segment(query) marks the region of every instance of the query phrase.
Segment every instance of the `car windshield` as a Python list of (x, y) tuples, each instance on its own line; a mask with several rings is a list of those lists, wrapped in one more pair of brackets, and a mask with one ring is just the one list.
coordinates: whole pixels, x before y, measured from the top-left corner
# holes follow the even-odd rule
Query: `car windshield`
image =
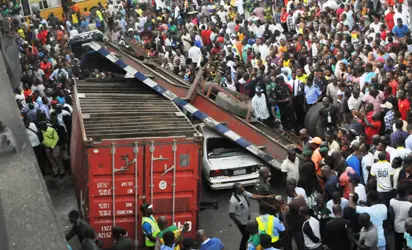
[(208, 138), (206, 144), (207, 142), (207, 152), (208, 158), (219, 158), (228, 157), (245, 154), (244, 150), (239, 146), (233, 142), (224, 138)]

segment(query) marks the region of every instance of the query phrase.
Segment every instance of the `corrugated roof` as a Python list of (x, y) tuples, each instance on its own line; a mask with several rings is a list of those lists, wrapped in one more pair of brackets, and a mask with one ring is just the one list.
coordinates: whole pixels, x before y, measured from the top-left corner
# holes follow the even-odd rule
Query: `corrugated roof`
[(77, 81), (76, 86), (86, 134), (87, 138), (92, 138), (92, 140), (130, 138), (155, 137), (182, 136), (193, 137), (195, 130), (191, 123), (173, 102), (156, 93), (150, 88), (136, 80), (130, 81), (105, 79), (101, 81)]

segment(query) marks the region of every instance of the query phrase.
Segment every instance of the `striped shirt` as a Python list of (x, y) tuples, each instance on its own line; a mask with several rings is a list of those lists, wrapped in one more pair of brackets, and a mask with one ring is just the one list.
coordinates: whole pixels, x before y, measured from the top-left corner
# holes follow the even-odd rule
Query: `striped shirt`
[(267, 105), (266, 98), (264, 94), (261, 94), (261, 96), (259, 96), (256, 94), (252, 99), (251, 104), (254, 110), (254, 115), (257, 120), (259, 118), (264, 120), (268, 118), (269, 118), (269, 111), (267, 107)]

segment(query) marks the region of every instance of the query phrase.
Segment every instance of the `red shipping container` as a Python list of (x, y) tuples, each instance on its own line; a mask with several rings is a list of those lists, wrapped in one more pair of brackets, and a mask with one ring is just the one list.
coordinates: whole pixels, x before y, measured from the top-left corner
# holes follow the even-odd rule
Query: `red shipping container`
[(190, 233), (193, 237), (198, 225), (200, 178), (200, 168), (202, 135), (198, 133), (184, 114), (171, 102), (136, 80), (128, 81), (121, 79), (115, 82), (111, 80), (77, 81), (73, 93), (74, 97), (71, 144), (71, 166), (81, 213), (88, 221), (108, 248), (112, 242), (111, 231), (113, 226), (120, 226), (127, 231), (129, 237), (140, 245), (144, 245), (141, 223), (141, 215), (140, 206), (145, 202), (153, 205), (155, 217), (166, 215), (170, 222), (182, 227), (184, 222), (188, 222), (191, 228)]

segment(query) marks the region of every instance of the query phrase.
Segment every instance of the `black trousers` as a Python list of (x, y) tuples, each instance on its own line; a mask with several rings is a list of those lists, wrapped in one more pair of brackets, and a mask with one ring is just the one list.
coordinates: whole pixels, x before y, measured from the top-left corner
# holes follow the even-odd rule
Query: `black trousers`
[(46, 161), (47, 157), (45, 153), (44, 149), (40, 144), (39, 146), (33, 147), (33, 150), (37, 160), (37, 162), (41, 171), (42, 175), (46, 175), (47, 174), (46, 167)]
[(403, 233), (399, 233), (395, 232), (394, 239), (395, 246), (395, 250), (402, 250), (404, 245), (405, 245), (405, 240), (403, 236), (405, 235)]
[(282, 125), (285, 130), (289, 130), (294, 129), (296, 133), (297, 129), (297, 123), (295, 113), (293, 106), (294, 105), (285, 106), (287, 105), (278, 105), (280, 112)]
[(306, 250), (306, 248), (304, 244), (304, 240), (303, 235), (301, 230), (297, 229), (295, 230), (288, 230), (285, 234), (284, 240), (282, 240), (283, 244), (283, 249), (286, 250), (293, 250), (292, 245), (292, 240), (293, 238), (297, 246), (298, 250)]
[(250, 236), (250, 235), (246, 228), (246, 225), (243, 225), (238, 227), (240, 232), (241, 232), (242, 236), (239, 248), (239, 250), (246, 250), (247, 248), (247, 242)]
[(151, 246), (151, 247), (146, 246), (146, 249), (149, 250), (154, 250), (155, 248), (155, 246)]
[(293, 99), (293, 107), (296, 114), (297, 121), (297, 125), (299, 129), (304, 127), (304, 120), (305, 116), (304, 105), (304, 101), (301, 96), (295, 96)]

